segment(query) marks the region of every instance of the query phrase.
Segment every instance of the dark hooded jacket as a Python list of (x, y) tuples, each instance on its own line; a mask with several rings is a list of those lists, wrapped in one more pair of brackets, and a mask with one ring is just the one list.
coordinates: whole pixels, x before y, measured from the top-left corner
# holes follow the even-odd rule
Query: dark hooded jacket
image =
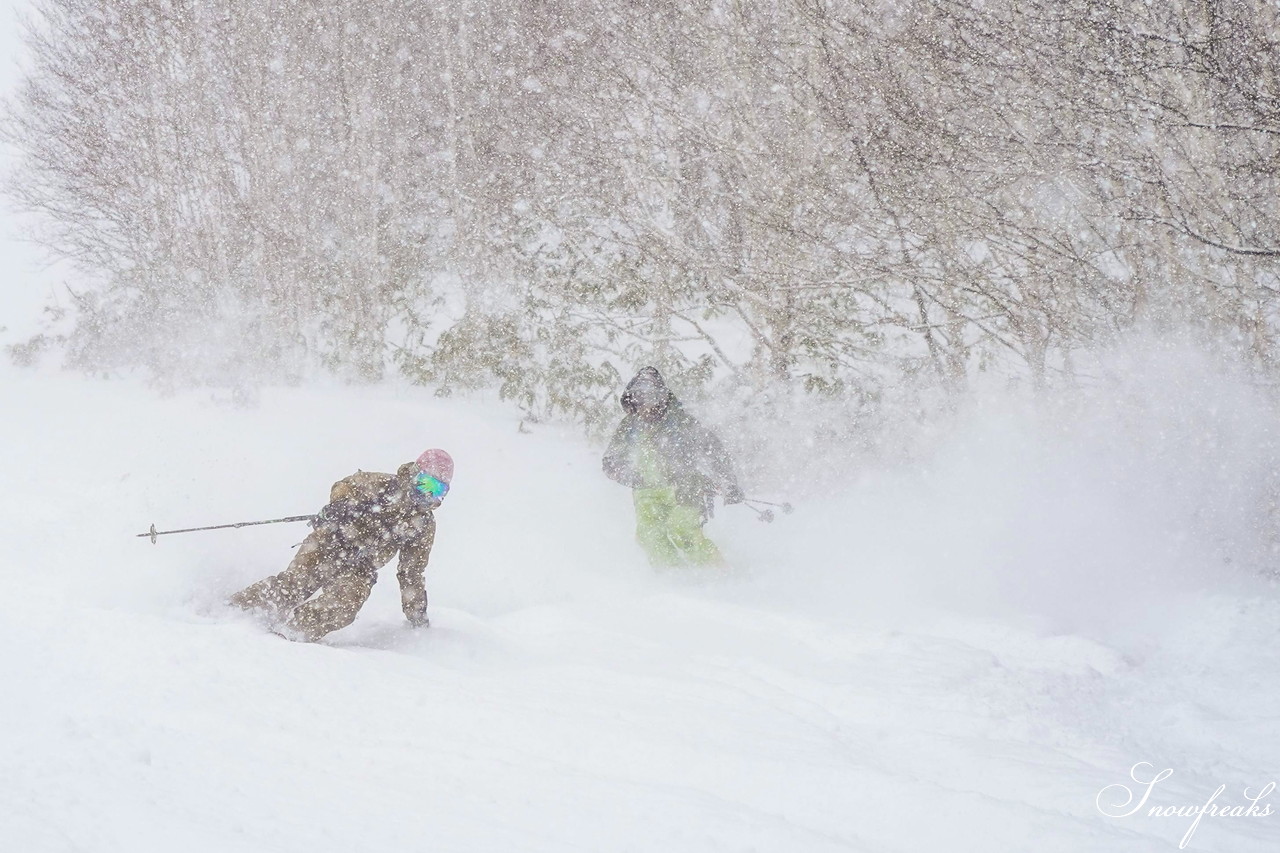
[(634, 489), (671, 487), (682, 504), (699, 507), (709, 514), (712, 495), (739, 493), (732, 461), (719, 438), (685, 411), (655, 368), (646, 367), (631, 380), (620, 399), (626, 414), (611, 441), (603, 460), (603, 470), (611, 479)]

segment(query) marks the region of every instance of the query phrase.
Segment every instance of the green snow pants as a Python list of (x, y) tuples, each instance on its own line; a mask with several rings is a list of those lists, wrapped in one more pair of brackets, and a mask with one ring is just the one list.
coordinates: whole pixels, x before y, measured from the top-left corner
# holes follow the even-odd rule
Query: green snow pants
[(724, 560), (718, 548), (703, 532), (704, 519), (701, 509), (679, 503), (672, 488), (634, 489), (633, 498), (637, 520), (636, 537), (645, 550), (652, 565), (663, 568), (689, 564), (699, 566), (722, 566)]

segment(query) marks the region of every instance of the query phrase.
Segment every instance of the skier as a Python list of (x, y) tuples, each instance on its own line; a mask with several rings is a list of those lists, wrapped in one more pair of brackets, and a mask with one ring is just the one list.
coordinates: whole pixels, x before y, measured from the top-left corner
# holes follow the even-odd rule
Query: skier
[(416, 461), (402, 464), (394, 475), (359, 471), (332, 484), (329, 502), (311, 522), (313, 528), (286, 570), (235, 593), (229, 601), (240, 608), (267, 612), (283, 637), (312, 642), (353, 622), (377, 581), (377, 572), (399, 552), (398, 574), (403, 612), (413, 627), (429, 627), (424, 576), (436, 530), (433, 513), (448, 492), (454, 466), (448, 452), (433, 448), (420, 455)]
[(726, 505), (742, 502), (744, 495), (738, 485), (731, 460), (718, 437), (686, 412), (655, 367), (645, 367), (630, 381), (619, 400), (626, 414), (612, 439), (603, 460), (603, 471), (612, 479), (632, 489), (637, 522), (636, 535), (654, 567), (668, 567), (684, 564), (724, 567), (726, 563), (717, 547), (704, 533), (703, 526), (712, 513), (714, 494), (721, 494)]

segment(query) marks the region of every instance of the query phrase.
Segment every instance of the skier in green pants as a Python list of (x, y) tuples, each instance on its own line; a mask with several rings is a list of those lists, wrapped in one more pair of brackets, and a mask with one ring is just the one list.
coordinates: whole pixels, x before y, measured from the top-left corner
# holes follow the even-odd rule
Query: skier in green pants
[(619, 401), (626, 414), (611, 441), (602, 463), (608, 477), (632, 488), (637, 521), (637, 538), (655, 567), (669, 567), (687, 564), (702, 566), (724, 566), (724, 560), (715, 544), (704, 535), (703, 526), (712, 513), (714, 495), (721, 494), (726, 505), (743, 501), (730, 458), (718, 437), (686, 412), (654, 367), (645, 367), (630, 381)]

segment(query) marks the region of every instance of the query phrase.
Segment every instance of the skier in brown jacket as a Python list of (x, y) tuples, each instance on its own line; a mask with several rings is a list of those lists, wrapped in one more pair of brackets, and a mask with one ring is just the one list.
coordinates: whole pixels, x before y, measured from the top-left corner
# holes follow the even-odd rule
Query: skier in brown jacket
[(399, 552), (398, 574), (403, 612), (413, 627), (429, 626), (424, 574), (434, 539), (436, 525), (433, 514), (447, 494), (454, 464), (446, 451), (435, 449), (424, 452), (416, 461), (402, 464), (394, 475), (359, 471), (333, 484), (329, 502), (311, 522), (314, 527), (287, 568), (234, 594), (229, 601), (238, 607), (266, 612), (281, 635), (310, 643), (352, 623), (370, 595), (379, 570)]

